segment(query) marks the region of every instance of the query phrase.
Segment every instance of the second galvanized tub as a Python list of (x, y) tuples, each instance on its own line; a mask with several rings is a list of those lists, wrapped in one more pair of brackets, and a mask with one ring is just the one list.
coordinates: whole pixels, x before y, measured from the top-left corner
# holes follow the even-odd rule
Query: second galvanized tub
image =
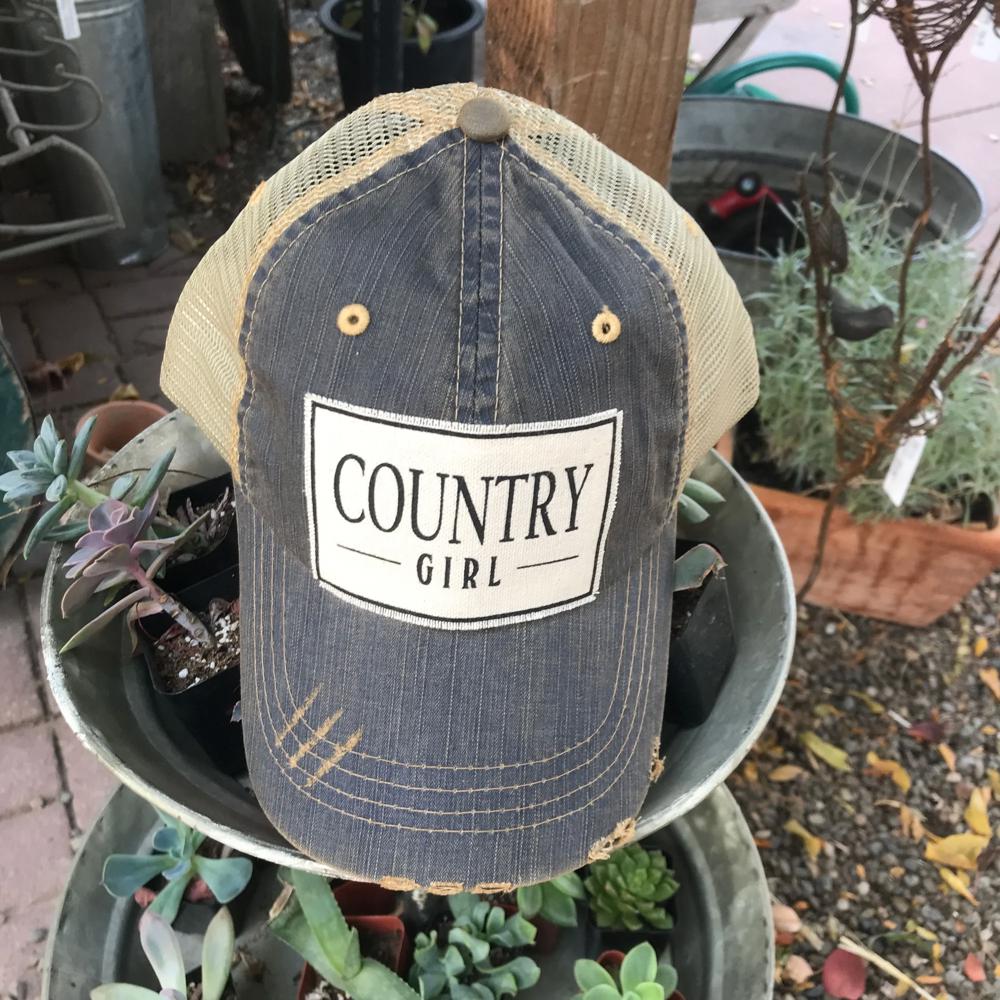
[[(732, 795), (721, 786), (696, 808), (648, 842), (668, 853), (682, 889), (674, 896), (676, 928), (671, 940), (669, 958), (678, 970), (680, 987), (688, 1000), (768, 1000), (772, 995), (774, 950), (769, 893), (754, 842)], [(123, 788), (114, 795), (79, 852), (50, 935), (43, 975), (43, 1000), (79, 1000), (101, 982), (121, 981), (153, 987), (150, 970), (138, 947), (136, 928), (140, 910), (130, 899), (113, 898), (99, 885), (104, 858), (112, 852), (135, 853), (149, 851), (158, 820), (151, 807)], [(248, 889), (230, 907), (237, 916), (238, 945), (263, 963), (259, 979), (250, 978), (243, 963), (235, 967), (234, 980), (241, 1000), (292, 1000), (301, 960), (270, 935), (264, 926), (267, 912), (280, 887), (271, 865), (258, 864)], [(524, 1000), (568, 1000), (577, 993), (572, 980), (572, 962), (584, 953), (583, 929), (563, 931), (557, 951), (540, 959), (542, 978), (537, 986), (519, 996)], [(210, 916), (208, 907), (189, 907), (178, 917), (177, 930), (192, 948)]]

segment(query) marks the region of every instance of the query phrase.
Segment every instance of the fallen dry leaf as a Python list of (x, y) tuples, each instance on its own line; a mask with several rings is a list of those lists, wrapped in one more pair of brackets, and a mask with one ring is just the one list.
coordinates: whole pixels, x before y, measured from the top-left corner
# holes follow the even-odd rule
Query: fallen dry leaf
[(800, 916), (793, 908), (781, 903), (772, 903), (772, 916), (775, 932), (794, 935), (802, 929), (802, 922)]
[(833, 705), (828, 703), (821, 703), (816, 705), (813, 709), (814, 714), (820, 718), (829, 717), (841, 717), (844, 713)]
[(974, 788), (970, 796), (969, 804), (964, 813), (964, 818), (966, 823), (974, 833), (989, 838), (993, 835), (987, 812), (988, 797), (989, 789)]
[(907, 735), (915, 739), (928, 743), (938, 743), (944, 740), (945, 731), (942, 725), (938, 722), (934, 720), (925, 720), (914, 724), (906, 731)]
[(937, 748), (948, 768), (950, 772), (956, 772), (956, 757), (954, 751), (946, 744), (942, 742), (938, 744)]
[(743, 766), (742, 771), (743, 777), (748, 781), (752, 783), (757, 783), (759, 780), (759, 771), (757, 765), (752, 761), (748, 760)]
[(301, 45), (310, 41), (313, 36), (301, 30), (293, 29), (289, 31), (289, 41), (294, 45)]
[(993, 795), (1000, 801), (1000, 771), (993, 769), (987, 769), (987, 775)]
[(808, 750), (835, 769), (844, 772), (851, 772), (849, 757), (845, 751), (825, 741), (814, 732), (808, 731), (800, 735), (801, 740)]
[(978, 901), (969, 890), (967, 881), (963, 881), (959, 873), (943, 867), (939, 867), (939, 872), (946, 885), (962, 896), (974, 906), (978, 907)]
[(982, 657), (987, 651), (989, 644), (987, 638), (984, 636), (978, 636), (973, 645), (973, 654), (977, 657)]
[(774, 768), (768, 775), (768, 779), (773, 782), (786, 782), (794, 780), (802, 775), (807, 773), (804, 769), (796, 765), (786, 764)]
[(864, 995), (866, 983), (866, 965), (862, 958), (838, 947), (828, 955), (823, 965), (823, 987), (826, 993), (837, 1000), (860, 1000)]
[(1000, 702), (1000, 672), (994, 667), (980, 669), (979, 675), (984, 684), (988, 687), (996, 699)]
[(849, 689), (848, 694), (860, 700), (873, 714), (880, 715), (885, 714), (885, 707), (880, 703), (863, 691), (858, 689)]
[(930, 861), (951, 868), (975, 871), (977, 867), (977, 858), (989, 842), (989, 838), (978, 834), (967, 833), (948, 836), (934, 843), (929, 843), (925, 850), (925, 858)]
[(785, 981), (797, 985), (807, 982), (813, 976), (813, 970), (807, 961), (799, 955), (791, 955), (786, 961), (783, 970), (782, 976)]
[(966, 958), (963, 964), (963, 971), (967, 979), (975, 983), (980, 983), (986, 981), (986, 974), (982, 963), (978, 956), (974, 953), (969, 953)]
[(904, 794), (908, 793), (912, 783), (909, 774), (898, 762), (881, 758), (871, 750), (866, 757), (869, 773), (881, 776), (889, 776)]
[(132, 400), (140, 399), (140, 395), (136, 386), (132, 383), (126, 383), (118, 386), (111, 394), (109, 398), (111, 401)]
[(807, 854), (812, 860), (816, 860), (823, 846), (823, 839), (809, 832), (801, 823), (793, 819), (786, 823), (784, 829), (801, 839)]

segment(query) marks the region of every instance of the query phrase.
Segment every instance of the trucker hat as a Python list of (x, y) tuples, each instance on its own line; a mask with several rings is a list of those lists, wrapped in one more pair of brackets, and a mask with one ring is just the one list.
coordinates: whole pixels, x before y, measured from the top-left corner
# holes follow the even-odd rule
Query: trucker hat
[(170, 326), (162, 373), (162, 388), (227, 458), (236, 482), (240, 558), (243, 728), (252, 789), (274, 826), (305, 854), (346, 877), (438, 892), (493, 891), (541, 881), (600, 857), (629, 840), (658, 760), (667, 671), (677, 501), (691, 469), (757, 397), (757, 365), (751, 326), (736, 289), (701, 230), (660, 186), (564, 117), (506, 93), (461, 84), (381, 97), (347, 117), (260, 187), (226, 234), (204, 256), (185, 287)]

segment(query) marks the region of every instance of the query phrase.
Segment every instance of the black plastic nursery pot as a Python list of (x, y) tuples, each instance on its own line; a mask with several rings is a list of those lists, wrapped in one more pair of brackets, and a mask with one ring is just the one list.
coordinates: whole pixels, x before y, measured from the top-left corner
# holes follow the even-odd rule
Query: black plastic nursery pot
[[(761, 864), (749, 830), (728, 790), (721, 785), (694, 809), (646, 842), (670, 855), (681, 888), (675, 897), (675, 931), (662, 955), (677, 968), (680, 992), (689, 1000), (768, 1000), (772, 997), (774, 952), (770, 897)], [(160, 821), (151, 807), (126, 789), (118, 789), (80, 847), (49, 936), (43, 971), (42, 1000), (78, 1000), (102, 982), (120, 981), (153, 988), (152, 973), (138, 944), (137, 925), (142, 910), (130, 899), (112, 898), (100, 885), (101, 868), (108, 853), (148, 853)], [(233, 983), (240, 1000), (295, 1000), (302, 964), (300, 957), (266, 931), (267, 914), (280, 889), (274, 866), (255, 861), (254, 874), (245, 892), (230, 905), (237, 931), (237, 948), (252, 957), (252, 966), (240, 961), (233, 968)], [(534, 955), (542, 970), (539, 984), (518, 996), (524, 1000), (569, 1000), (577, 994), (572, 973), (574, 960), (587, 954), (584, 926), (561, 931), (557, 949), (550, 955)], [(192, 971), (200, 956), (200, 937), (212, 916), (213, 907), (184, 904), (174, 924)]]
[[(58, 650), (83, 620), (62, 620), (58, 607), (67, 582), (60, 567), (66, 551), (57, 545), (50, 560), (42, 593), (41, 630), (49, 683), (62, 714), (77, 736), (127, 785), (166, 812), (242, 852), (278, 863), (326, 873), (324, 866), (302, 856), (274, 828), (259, 807), (245, 779), (215, 765), (194, 739), (163, 725), (147, 670), (132, 657), (125, 631), (109, 628), (65, 655)], [(794, 643), (795, 605), (788, 565), (774, 529), (752, 492), (724, 461), (713, 452), (693, 474), (727, 497), (708, 520), (691, 531), (717, 548), (725, 560), (736, 654), (709, 716), (702, 725), (684, 729), (666, 720), (660, 740), (667, 767), (651, 789), (636, 822), (640, 838), (658, 830), (694, 808), (739, 764), (764, 727), (780, 695)], [(127, 446), (105, 470), (104, 475), (147, 464), (167, 447), (176, 446), (175, 467), (206, 478), (226, 471), (222, 460), (188, 417), (175, 413), (165, 418), (139, 440)], [(167, 486), (190, 484), (190, 476), (169, 472)]]
[[(724, 685), (736, 653), (736, 641), (727, 579), (724, 568), (709, 575), (702, 586), (694, 590), (675, 593), (664, 721), (687, 729), (699, 726), (709, 717)], [(693, 543), (681, 541), (678, 545), (678, 553), (692, 547)]]
[[(160, 579), (160, 583), (168, 593), (175, 594), (223, 571), (239, 565), (238, 535), (234, 513), (229, 529), (219, 543), (207, 553), (186, 561), (169, 565)], [(227, 491), (231, 499), (233, 494), (233, 481), (230, 472), (218, 476), (214, 476), (190, 486), (174, 490), (168, 496), (166, 506), (168, 514), (174, 515), (183, 510), (189, 502), (195, 512), (217, 502)]]
[[(425, 10), (440, 25), (427, 52), (422, 52), (415, 38), (405, 39), (403, 45), (403, 89), (407, 90), (473, 80), (474, 35), (483, 22), (484, 12), (479, 0), (428, 0)], [(375, 97), (368, 79), (367, 55), (361, 31), (342, 28), (341, 21), (350, 0), (325, 0), (318, 14), (323, 28), (332, 36), (337, 56), (343, 102), (348, 112), (355, 110)]]
[[(241, 725), (234, 717), (234, 710), (240, 698), (239, 666), (230, 667), (198, 683), (179, 691), (170, 690), (164, 683), (156, 664), (156, 647), (160, 638), (175, 623), (167, 614), (161, 614), (143, 620), (139, 628), (140, 650), (147, 669), (158, 719), (165, 730), (181, 743), (191, 740), (204, 751), (211, 763), (225, 774), (233, 776), (243, 773), (246, 767)], [(175, 596), (186, 607), (197, 614), (206, 612), (213, 599), (234, 600), (239, 596), (239, 565), (233, 565), (176, 592)]]
[[(674, 143), (669, 187), (675, 201), (698, 218), (707, 202), (734, 190), (742, 176), (756, 174), (770, 189), (797, 202), (803, 173), (822, 147), (827, 110), (774, 101), (734, 97), (692, 96), (681, 101)], [(867, 202), (890, 202), (895, 206), (891, 225), (900, 233), (908, 233), (923, 202), (918, 143), (856, 116), (837, 114), (833, 132), (833, 172), (846, 197), (857, 195)], [(956, 164), (932, 151), (935, 197), (927, 238), (947, 233), (957, 239), (968, 239), (980, 226), (985, 209), (979, 188)], [(766, 246), (759, 255), (725, 248), (726, 242), (714, 240), (724, 264), (745, 296), (766, 286), (774, 246)], [(823, 180), (817, 170), (807, 176), (807, 189), (815, 195), (820, 192)]]

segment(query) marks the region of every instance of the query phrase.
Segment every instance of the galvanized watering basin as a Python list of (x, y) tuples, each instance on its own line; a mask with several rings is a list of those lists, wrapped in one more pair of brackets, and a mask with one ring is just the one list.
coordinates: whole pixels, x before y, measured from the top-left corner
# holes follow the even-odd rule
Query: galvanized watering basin
[[(670, 959), (679, 971), (680, 988), (689, 1000), (768, 1000), (772, 995), (774, 953), (769, 894), (757, 851), (734, 799), (725, 787), (719, 787), (696, 808), (648, 841), (669, 854), (681, 887), (676, 897), (676, 929), (670, 945)], [(43, 1000), (80, 1000), (101, 982), (122, 981), (151, 987), (155, 985), (137, 942), (138, 907), (131, 901), (110, 897), (99, 884), (104, 858), (112, 852), (136, 853), (148, 850), (159, 822), (151, 807), (126, 789), (117, 791), (91, 830), (77, 857), (50, 935), (43, 976)], [(265, 930), (266, 912), (279, 891), (274, 867), (260, 862), (248, 890), (230, 906), (237, 922), (238, 946), (263, 963), (263, 976), (258, 982), (248, 977), (245, 965), (238, 965), (233, 976), (240, 1000), (291, 1000), (302, 962)], [(562, 932), (557, 952), (541, 958), (542, 978), (536, 987), (519, 995), (526, 1000), (567, 1000), (576, 994), (572, 979), (572, 961), (584, 954), (582, 929)], [(175, 926), (193, 956), (199, 953), (194, 946), (212, 913), (208, 907), (190, 906), (181, 911)]]
[[(107, 629), (90, 642), (62, 656), (57, 651), (78, 625), (61, 619), (58, 606), (67, 581), (58, 569), (64, 555), (57, 550), (50, 559), (42, 594), (42, 640), (49, 682), (63, 716), (79, 737), (132, 791), (218, 840), (256, 857), (313, 870), (324, 870), (292, 848), (269, 823), (247, 786), (215, 769), (196, 744), (175, 742), (158, 720), (147, 675), (128, 654), (123, 630)], [(766, 723), (778, 699), (790, 661), (795, 627), (794, 596), (785, 555), (766, 513), (732, 468), (713, 453), (695, 473), (728, 498), (698, 534), (716, 545), (726, 559), (737, 644), (736, 660), (710, 718), (698, 728), (680, 732), (664, 731), (665, 773), (651, 790), (637, 824), (640, 837), (660, 829), (695, 807), (738, 765)], [(178, 446), (173, 468), (210, 477), (224, 471), (223, 463), (187, 417), (174, 412), (123, 449), (105, 472), (145, 467), (170, 444)], [(169, 486), (189, 486), (192, 476), (171, 472)]]
[[(671, 195), (692, 214), (706, 196), (719, 194), (733, 186), (740, 175), (750, 170), (759, 174), (773, 189), (798, 194), (802, 171), (821, 154), (827, 110), (780, 102), (742, 98), (695, 96), (681, 101), (672, 159), (670, 185)], [(918, 164), (919, 147), (915, 141), (860, 118), (838, 114), (833, 134), (833, 171), (847, 196), (860, 195), (864, 201), (897, 203), (892, 226), (899, 234), (908, 232), (922, 206), (922, 177)], [(932, 153), (935, 195), (928, 236), (947, 234), (959, 240), (971, 238), (982, 222), (985, 207), (978, 187), (960, 168), (940, 154)], [(719, 254), (744, 296), (765, 285), (770, 265), (766, 258), (721, 249)], [(821, 190), (820, 173), (813, 171), (808, 180), (809, 190), (817, 195)]]

